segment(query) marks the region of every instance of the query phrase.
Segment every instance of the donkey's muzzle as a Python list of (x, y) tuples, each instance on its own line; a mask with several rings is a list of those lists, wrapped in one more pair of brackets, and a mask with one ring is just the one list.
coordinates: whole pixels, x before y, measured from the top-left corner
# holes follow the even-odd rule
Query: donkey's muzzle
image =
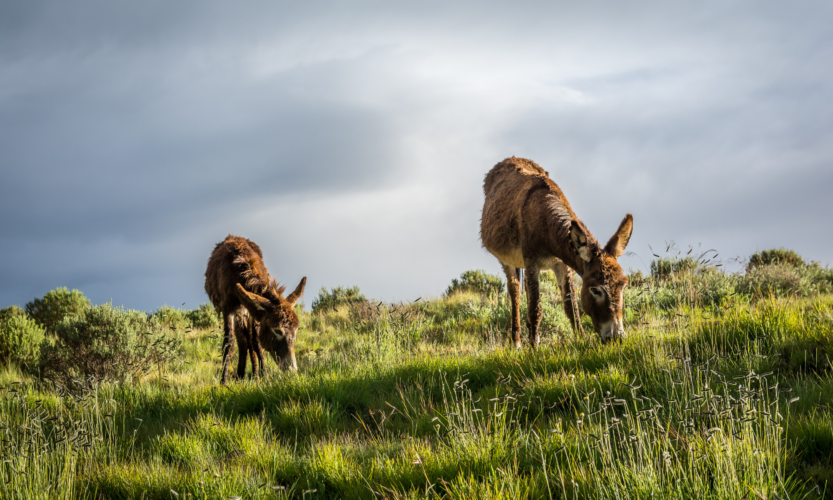
[(621, 320), (612, 321), (603, 325), (600, 334), (601, 339), (603, 343), (607, 343), (610, 341), (622, 340), (627, 336)]

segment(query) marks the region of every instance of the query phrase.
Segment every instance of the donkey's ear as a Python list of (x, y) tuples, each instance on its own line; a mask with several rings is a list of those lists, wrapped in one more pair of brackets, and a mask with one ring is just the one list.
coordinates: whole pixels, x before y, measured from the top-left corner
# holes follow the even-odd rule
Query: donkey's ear
[(605, 252), (617, 258), (623, 254), (631, 236), (633, 228), (633, 217), (629, 212), (622, 221), (615, 234), (609, 240), (605, 247)]
[(297, 300), (301, 297), (304, 291), (306, 281), (306, 277), (303, 277), (299, 284), (296, 288), (286, 299), (290, 306), (294, 305)]
[(569, 232), (571, 246), (578, 254), (584, 262), (588, 262), (591, 260), (592, 256), (589, 245), (588, 238), (584, 230), (576, 220), (572, 220)]
[(267, 307), (271, 304), (270, 300), (253, 293), (247, 292), (239, 282), (236, 286), (237, 287), (238, 295), (245, 308), (256, 318), (260, 318)]

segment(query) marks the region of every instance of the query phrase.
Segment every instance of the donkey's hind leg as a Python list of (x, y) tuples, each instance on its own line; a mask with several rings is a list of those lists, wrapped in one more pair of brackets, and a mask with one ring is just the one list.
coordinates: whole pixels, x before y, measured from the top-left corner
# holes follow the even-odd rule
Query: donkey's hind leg
[(520, 283), (517, 270), (515, 267), (503, 264), (503, 269), (507, 278), (507, 284), (509, 295), (511, 314), (511, 335), (516, 348), (520, 348), (522, 345), (521, 341), (520, 306)]
[(539, 328), (543, 313), (540, 299), (539, 278), (539, 269), (535, 266), (531, 265), (527, 265), (525, 275), (525, 285), (527, 297), (527, 325), (528, 329), (530, 346), (535, 349), (540, 343)]

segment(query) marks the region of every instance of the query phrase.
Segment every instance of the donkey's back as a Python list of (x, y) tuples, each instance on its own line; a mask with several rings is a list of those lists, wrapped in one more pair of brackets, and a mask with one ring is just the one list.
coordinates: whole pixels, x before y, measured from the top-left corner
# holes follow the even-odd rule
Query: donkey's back
[(216, 309), (224, 314), (239, 310), (242, 304), (235, 289), (238, 282), (246, 288), (252, 287), (262, 289), (269, 284), (269, 276), (263, 261), (261, 248), (254, 242), (244, 237), (229, 235), (226, 239), (216, 245), (209, 260), (206, 272), (205, 290)]
[[(484, 193), (485, 197), (481, 220), (481, 240), (484, 247), (499, 258), (502, 262), (510, 264), (517, 268), (525, 268), (521, 251), (521, 243), (524, 233), (536, 233), (547, 228), (535, 226), (545, 225), (553, 215), (569, 219), (572, 214), (569, 204), (560, 189), (549, 177), (547, 172), (533, 161), (521, 158), (511, 157), (497, 164), (488, 173), (484, 182)], [(551, 202), (547, 204), (531, 203), (531, 197), (537, 194), (546, 194)]]

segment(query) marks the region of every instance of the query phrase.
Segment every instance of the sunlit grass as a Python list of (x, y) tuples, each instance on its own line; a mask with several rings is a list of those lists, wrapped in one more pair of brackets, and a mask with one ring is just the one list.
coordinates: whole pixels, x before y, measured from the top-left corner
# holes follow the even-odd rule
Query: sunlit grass
[[(2, 498), (495, 498), (757, 498), (823, 498), (833, 462), (833, 429), (829, 404), (833, 395), (830, 359), (833, 336), (833, 296), (751, 298), (736, 294), (717, 275), (653, 283), (630, 290), (626, 340), (602, 346), (594, 333), (584, 338), (572, 332), (554, 293), (545, 300), (542, 345), (535, 351), (504, 346), (509, 320), (505, 297), (464, 292), (409, 304), (372, 303), (303, 315), (297, 348), (299, 373), (283, 372), (270, 361), (266, 377), (219, 386), (220, 340), (218, 330), (177, 328), (185, 343), (182, 358), (128, 386), (105, 385), (86, 395), (61, 394), (12, 366), (0, 371), (0, 425), (4, 426)], [(716, 282), (713, 298), (705, 285)]]

